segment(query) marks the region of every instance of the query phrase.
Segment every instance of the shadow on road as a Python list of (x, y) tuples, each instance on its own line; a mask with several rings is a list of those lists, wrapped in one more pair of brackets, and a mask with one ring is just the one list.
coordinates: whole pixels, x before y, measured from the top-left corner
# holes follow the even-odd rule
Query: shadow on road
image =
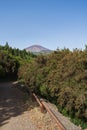
[(12, 82), (8, 83), (1, 83), (0, 86), (0, 126), (4, 125), (4, 124), (8, 123), (10, 118), (13, 117), (20, 115), (25, 111), (27, 110), (23, 101), (24, 93), (23, 93), (19, 90), (18, 89), (13, 87)]

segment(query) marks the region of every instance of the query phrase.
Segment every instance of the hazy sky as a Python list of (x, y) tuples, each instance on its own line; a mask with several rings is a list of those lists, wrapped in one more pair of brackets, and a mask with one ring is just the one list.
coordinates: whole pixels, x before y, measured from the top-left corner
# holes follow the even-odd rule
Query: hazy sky
[(22, 49), (32, 45), (34, 44), (38, 44), (53, 50), (58, 48), (63, 48), (65, 47), (70, 49), (77, 48), (84, 48), (85, 44), (87, 44), (87, 0), (0, 0), (0, 45), (4, 45), (7, 40), (10, 46)]

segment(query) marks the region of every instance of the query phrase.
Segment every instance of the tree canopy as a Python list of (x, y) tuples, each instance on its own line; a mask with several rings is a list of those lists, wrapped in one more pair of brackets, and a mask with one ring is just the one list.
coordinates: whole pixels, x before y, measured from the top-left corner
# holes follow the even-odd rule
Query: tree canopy
[(24, 62), (29, 62), (35, 57), (36, 57), (33, 53), (27, 52), (25, 51), (27, 50), (20, 50), (17, 48), (18, 49), (10, 47), (7, 41), (5, 45), (6, 46), (1, 46), (0, 44), (0, 78), (1, 80), (5, 78), (15, 78), (16, 76), (16, 79), (18, 74), (18, 70), (20, 66), (21, 65), (26, 63)]

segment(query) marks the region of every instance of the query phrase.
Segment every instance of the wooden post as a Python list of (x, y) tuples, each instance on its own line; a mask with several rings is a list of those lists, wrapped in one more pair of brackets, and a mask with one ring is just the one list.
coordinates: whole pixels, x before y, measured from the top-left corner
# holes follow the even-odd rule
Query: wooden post
[(33, 92), (33, 95), (40, 106), (41, 112), (44, 113), (44, 106), (43, 105), (35, 94)]

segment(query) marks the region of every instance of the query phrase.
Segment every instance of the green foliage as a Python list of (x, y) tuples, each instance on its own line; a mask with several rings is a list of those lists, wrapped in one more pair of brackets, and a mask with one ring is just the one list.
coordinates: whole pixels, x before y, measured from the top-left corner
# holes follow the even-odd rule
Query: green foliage
[(5, 71), (2, 65), (0, 65), (0, 77), (4, 77), (5, 75)]
[(71, 51), (68, 49), (65, 48), (62, 50), (57, 49), (59, 50), (53, 52), (48, 55), (40, 55), (35, 58), (32, 62), (25, 64), (24, 65), (20, 67), (19, 76), (19, 77), (23, 78), (26, 85), (29, 91), (34, 91), (34, 92), (39, 94), (53, 102), (55, 102), (59, 109), (64, 115), (68, 115), (78, 124), (82, 123), (81, 126), (86, 127), (87, 125), (84, 126), (84, 124), (87, 124), (87, 51), (85, 50), (81, 51), (83, 50), (74, 49), (76, 50)]
[(0, 46), (0, 80), (2, 77), (2, 79), (6, 77), (17, 77), (18, 75), (19, 80), (25, 83), (26, 89), (31, 92), (34, 92), (48, 99), (52, 102), (53, 102), (57, 105), (59, 110), (65, 115), (70, 117), (75, 124), (80, 125), (84, 128), (87, 128), (87, 46), (85, 46), (85, 50), (81, 50), (75, 49), (72, 51), (68, 50), (70, 49), (63, 48), (65, 49), (55, 51), (47, 55), (40, 55), (36, 56), (33, 54), (24, 50), (20, 50), (15, 48), (14, 49), (10, 47), (9, 46), (7, 42), (5, 46)]
[(40, 88), (40, 91), (41, 95), (47, 98), (48, 96), (48, 87), (45, 85), (41, 85), (43, 86), (40, 86), (39, 90)]
[(0, 80), (6, 78), (11, 78), (9, 79), (13, 78), (17, 78), (19, 67), (23, 65), (24, 64), (26, 64), (26, 62), (31, 62), (29, 61), (33, 60), (34, 57), (37, 57), (35, 55), (29, 52), (29, 53), (25, 51), (27, 50), (21, 50), (14, 48), (14, 49), (10, 47), (9, 46), (8, 42), (6, 42), (5, 46), (1, 46), (0, 44)]
[(7, 53), (7, 52), (4, 51), (0, 53), (0, 78), (5, 78), (7, 77), (11, 78), (17, 76), (18, 69), (19, 65), (19, 62), (14, 58)]

